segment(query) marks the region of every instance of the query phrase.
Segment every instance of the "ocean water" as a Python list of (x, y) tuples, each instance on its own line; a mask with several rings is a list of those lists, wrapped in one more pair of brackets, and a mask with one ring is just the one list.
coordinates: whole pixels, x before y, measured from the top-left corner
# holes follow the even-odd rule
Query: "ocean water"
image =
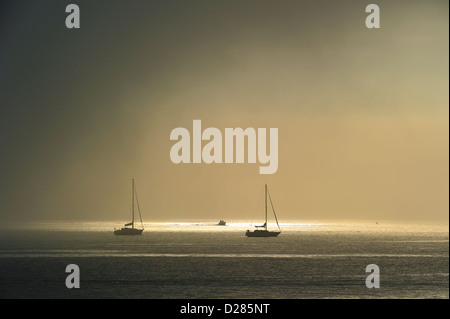
[[(253, 226), (247, 221), (229, 221), (226, 226), (216, 226), (214, 221), (186, 222), (147, 223), (142, 236), (113, 236), (113, 229), (121, 227), (124, 222), (48, 223), (2, 225), (0, 233), (0, 298), (149, 298), (153, 299), (244, 298), (296, 299), (301, 298), (449, 298), (449, 224), (408, 224), (339, 221), (313, 222), (293, 222), (281, 224), (282, 232), (277, 238), (246, 238), (244, 233)], [(80, 267), (80, 289), (68, 289), (64, 283), (68, 274), (65, 270), (70, 263)], [(377, 264), (380, 270), (380, 288), (366, 288), (366, 266), (370, 264)]]

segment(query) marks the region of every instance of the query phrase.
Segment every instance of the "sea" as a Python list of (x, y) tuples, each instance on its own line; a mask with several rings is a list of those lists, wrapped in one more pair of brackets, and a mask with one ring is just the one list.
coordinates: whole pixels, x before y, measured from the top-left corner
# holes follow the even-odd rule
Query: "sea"
[[(362, 221), (292, 221), (280, 224), (282, 233), (276, 238), (249, 238), (244, 235), (247, 229), (255, 229), (250, 221), (231, 220), (224, 226), (217, 225), (218, 221), (206, 220), (193, 221), (179, 220), (145, 223), (142, 236), (115, 236), (112, 231), (126, 222), (46, 222), (19, 224), (3, 224), (0, 228), (0, 298), (5, 299), (112, 299), (337, 299), (371, 298), (394, 299), (428, 298), (433, 299), (449, 299), (449, 223), (413, 223)], [(66, 279), (73, 274), (65, 268), (74, 264), (79, 268), (79, 288), (67, 288)], [(368, 265), (377, 265), (379, 288), (367, 286), (368, 277), (375, 274), (367, 269)], [(269, 224), (269, 228), (276, 230), (278, 225)]]

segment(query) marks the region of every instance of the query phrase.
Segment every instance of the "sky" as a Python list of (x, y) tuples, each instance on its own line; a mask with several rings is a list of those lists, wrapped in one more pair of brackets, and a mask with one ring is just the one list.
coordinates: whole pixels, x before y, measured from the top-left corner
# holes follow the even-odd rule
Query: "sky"
[[(0, 224), (10, 221), (71, 220), (126, 220), (130, 217), (131, 177), (135, 180), (144, 222), (161, 220), (240, 219), (258, 220), (264, 217), (264, 183), (268, 185), (279, 221), (312, 219), (431, 220), (449, 222), (449, 1), (375, 1), (380, 9), (380, 29), (366, 29), (366, 1), (269, 1), (263, 0), (81, 1), (20, 1), (2, 1), (0, 8)], [(215, 127), (224, 132), (226, 128), (278, 128), (278, 169), (275, 174), (260, 175), (259, 164), (173, 164), (169, 154), (174, 142), (169, 139), (173, 128), (184, 127), (192, 133), (193, 120), (202, 120), (202, 128)], [(65, 7), (74, 2), (80, 7), (80, 29), (67, 29)]]

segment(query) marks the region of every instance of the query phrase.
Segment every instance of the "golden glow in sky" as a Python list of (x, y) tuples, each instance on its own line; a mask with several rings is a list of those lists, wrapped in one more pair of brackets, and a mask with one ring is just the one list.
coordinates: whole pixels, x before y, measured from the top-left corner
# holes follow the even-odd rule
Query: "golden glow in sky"
[[(151, 2), (131, 1), (111, 4), (105, 12), (103, 3), (80, 1), (82, 28), (68, 31), (64, 25), (65, 12), (51, 3), (39, 5), (24, 13), (18, 4), (8, 9), (15, 22), (5, 29), (0, 54), (0, 83), (2, 146), (0, 193), (0, 218), (24, 220), (45, 219), (114, 220), (123, 218), (129, 207), (129, 179), (134, 177), (139, 191), (141, 207), (148, 219), (253, 218), (261, 214), (255, 208), (263, 193), (263, 184), (269, 184), (282, 219), (351, 219), (448, 220), (449, 165), (448, 78), (448, 1), (377, 1), (381, 11), (381, 28), (367, 30), (365, 6), (358, 1), (344, 1), (330, 4), (319, 1), (225, 1), (220, 3), (202, 2)], [(241, 164), (174, 164), (170, 158), (170, 132), (177, 127), (192, 128), (193, 120), (201, 120), (203, 128), (278, 128), (278, 168), (275, 174), (259, 175), (258, 165), (245, 162)]]

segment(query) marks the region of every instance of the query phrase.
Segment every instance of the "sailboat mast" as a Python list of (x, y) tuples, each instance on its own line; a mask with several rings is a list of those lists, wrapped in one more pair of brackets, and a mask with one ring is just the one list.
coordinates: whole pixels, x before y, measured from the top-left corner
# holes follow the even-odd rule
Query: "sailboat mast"
[(267, 231), (267, 184), (265, 184), (265, 228)]
[(134, 178), (132, 178), (132, 228), (134, 228)]

